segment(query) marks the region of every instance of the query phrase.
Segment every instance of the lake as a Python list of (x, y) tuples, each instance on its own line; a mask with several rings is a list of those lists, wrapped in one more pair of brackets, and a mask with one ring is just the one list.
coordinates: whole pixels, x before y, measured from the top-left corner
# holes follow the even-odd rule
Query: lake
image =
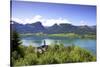
[(32, 45), (36, 47), (40, 46), (44, 44), (44, 39), (47, 45), (60, 44), (64, 44), (64, 46), (76, 45), (86, 49), (90, 51), (95, 55), (96, 55), (96, 40), (94, 39), (86, 39), (74, 38), (60, 37), (55, 37), (41, 36), (36, 36), (33, 35), (29, 36), (21, 36), (21, 40), (23, 45), (27, 46)]

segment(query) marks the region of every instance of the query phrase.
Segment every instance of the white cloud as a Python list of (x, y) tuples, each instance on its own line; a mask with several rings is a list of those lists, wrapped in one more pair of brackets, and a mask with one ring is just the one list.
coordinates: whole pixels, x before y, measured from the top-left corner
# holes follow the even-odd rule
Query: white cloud
[(85, 26), (83, 25), (87, 25), (87, 22), (83, 20), (81, 20), (80, 23), (80, 25)]
[(55, 23), (59, 24), (64, 23), (72, 23), (66, 19), (60, 18), (57, 19), (47, 19), (43, 25), (47, 26), (51, 26), (55, 24)]
[(35, 15), (37, 16), (32, 17), (37, 20), (42, 18), (42, 16), (40, 15)]
[(51, 26), (55, 24), (56, 22), (57, 24), (64, 23), (72, 23), (68, 20), (63, 18), (53, 19), (46, 19), (41, 16), (41, 15), (37, 15), (31, 18), (23, 19), (16, 18), (12, 18), (13, 20), (22, 24), (33, 23), (38, 22), (36, 21), (41, 21), (44, 26)]
[(15, 21), (19, 23), (22, 23), (23, 25), (23, 20), (18, 18), (12, 18), (11, 20)]

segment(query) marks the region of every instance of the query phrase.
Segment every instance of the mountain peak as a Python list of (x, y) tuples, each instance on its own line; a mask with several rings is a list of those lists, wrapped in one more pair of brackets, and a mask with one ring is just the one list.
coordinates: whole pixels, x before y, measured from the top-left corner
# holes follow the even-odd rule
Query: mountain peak
[(10, 21), (11, 24), (18, 24), (18, 22), (11, 20), (13, 21)]
[(39, 21), (36, 22), (31, 24), (34, 25), (41, 25), (43, 24)]
[(71, 24), (67, 23), (62, 23), (59, 25), (64, 25), (71, 26)]
[[(24, 24), (26, 25), (20, 24), (14, 21), (9, 21), (14, 24), (10, 24), (12, 25), (12, 29), (14, 29), (18, 31), (18, 33), (39, 33), (40, 32), (52, 34), (59, 33), (68, 33), (75, 32), (73, 33), (83, 34), (91, 32), (94, 34), (95, 34), (96, 28), (96, 26), (92, 27), (88, 26), (75, 26), (71, 24), (66, 23), (62, 23), (58, 25), (59, 24), (55, 24), (52, 26), (48, 27), (44, 27), (42, 24), (42, 22), (38, 21), (34, 23), (30, 24)], [(84, 32), (85, 31), (87, 32)]]
[(58, 24), (56, 23), (52, 26), (58, 26)]

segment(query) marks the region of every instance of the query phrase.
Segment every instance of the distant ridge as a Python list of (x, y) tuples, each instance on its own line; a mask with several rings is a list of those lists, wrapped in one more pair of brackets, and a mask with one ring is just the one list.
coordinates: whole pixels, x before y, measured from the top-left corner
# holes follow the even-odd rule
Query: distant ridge
[(39, 33), (43, 32), (41, 33), (51, 34), (64, 33), (70, 33), (83, 34), (96, 34), (96, 26), (95, 25), (93, 26), (86, 26), (88, 25), (81, 26), (77, 26), (70, 24), (66, 23), (62, 23), (58, 25), (59, 24), (55, 24), (49, 27), (47, 27), (43, 26), (41, 22), (40, 21), (34, 22), (36, 23), (26, 24), (18, 24), (20, 23), (13, 21), (9, 21), (11, 22), (10, 26), (11, 25), (12, 30), (15, 30), (19, 33)]

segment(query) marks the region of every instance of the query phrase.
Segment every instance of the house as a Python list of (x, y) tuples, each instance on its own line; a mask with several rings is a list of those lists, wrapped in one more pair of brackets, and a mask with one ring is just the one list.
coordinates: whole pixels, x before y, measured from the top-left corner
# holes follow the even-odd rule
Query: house
[(46, 45), (45, 39), (44, 41), (44, 45), (37, 47), (35, 51), (36, 52), (42, 53), (46, 51), (48, 47), (48, 45)]

